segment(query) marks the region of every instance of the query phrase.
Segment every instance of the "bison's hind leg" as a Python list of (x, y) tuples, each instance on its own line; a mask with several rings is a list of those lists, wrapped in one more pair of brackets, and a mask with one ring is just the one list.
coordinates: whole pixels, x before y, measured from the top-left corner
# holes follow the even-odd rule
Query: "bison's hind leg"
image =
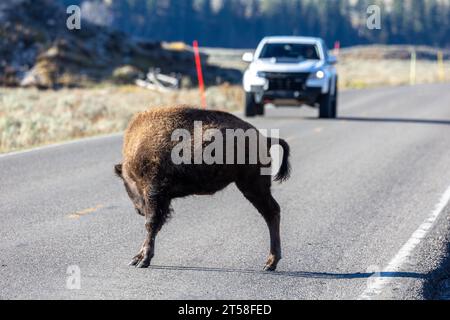
[(236, 182), (236, 185), (246, 198), (251, 202), (264, 218), (268, 226), (270, 235), (270, 253), (266, 264), (263, 270), (270, 271), (274, 271), (281, 257), (280, 225), (280, 208), (278, 204), (271, 194), (270, 185), (271, 187), (271, 180), (270, 176), (259, 176), (255, 179), (243, 179)]

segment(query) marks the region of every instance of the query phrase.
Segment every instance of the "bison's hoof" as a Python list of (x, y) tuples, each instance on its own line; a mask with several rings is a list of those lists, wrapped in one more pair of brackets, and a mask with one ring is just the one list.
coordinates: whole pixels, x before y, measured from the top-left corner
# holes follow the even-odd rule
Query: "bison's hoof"
[(275, 271), (277, 267), (276, 265), (266, 265), (263, 270), (266, 271)]
[(143, 257), (141, 254), (139, 254), (137, 255), (133, 258), (129, 264), (129, 266), (136, 266), (142, 261)]
[(138, 268), (148, 268), (153, 257), (153, 255), (147, 255), (143, 253), (139, 253), (133, 258), (129, 264), (130, 266), (134, 266)]
[(277, 267), (278, 263), (279, 262), (281, 258), (279, 255), (275, 255), (271, 254), (268, 259), (264, 268), (264, 271), (275, 271)]
[(146, 261), (144, 260), (140, 262), (137, 266), (139, 268), (148, 268), (150, 265), (150, 261)]
[(139, 262), (139, 260), (133, 259), (134, 260), (130, 261), (129, 266), (136, 266)]

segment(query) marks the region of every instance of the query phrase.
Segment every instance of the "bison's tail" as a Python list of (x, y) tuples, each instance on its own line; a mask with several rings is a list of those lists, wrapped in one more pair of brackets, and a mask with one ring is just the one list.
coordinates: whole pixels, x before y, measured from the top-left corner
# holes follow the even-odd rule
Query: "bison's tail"
[(275, 181), (282, 183), (290, 178), (291, 168), (289, 160), (290, 154), (290, 148), (288, 144), (285, 140), (279, 138), (278, 142), (281, 147), (282, 147), (283, 151), (283, 155), (281, 165), (279, 170), (275, 177)]

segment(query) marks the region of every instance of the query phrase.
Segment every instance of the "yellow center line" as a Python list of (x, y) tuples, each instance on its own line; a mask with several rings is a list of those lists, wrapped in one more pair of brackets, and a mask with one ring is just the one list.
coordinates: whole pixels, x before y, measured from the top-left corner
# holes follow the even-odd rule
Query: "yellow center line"
[(314, 131), (315, 133), (319, 133), (323, 131), (323, 128), (322, 127), (318, 127), (314, 129)]
[(296, 140), (297, 137), (295, 136), (290, 136), (284, 139), (284, 140), (288, 142), (292, 142), (292, 141)]
[(97, 205), (97, 206), (74, 212), (69, 215), (68, 218), (74, 219), (78, 219), (88, 214), (95, 212), (104, 207), (104, 205)]

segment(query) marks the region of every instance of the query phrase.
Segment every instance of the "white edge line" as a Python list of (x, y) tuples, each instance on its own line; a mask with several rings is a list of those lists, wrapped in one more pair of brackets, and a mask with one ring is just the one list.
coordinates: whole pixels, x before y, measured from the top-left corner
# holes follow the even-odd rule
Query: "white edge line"
[[(450, 201), (450, 185), (442, 196), (432, 212), (428, 217), (412, 235), (408, 241), (403, 246), (393, 259), (389, 263), (385, 269), (380, 272), (395, 272), (399, 270), (419, 243), (423, 240), (432, 228), (439, 217)], [(378, 276), (370, 282), (365, 290), (359, 297), (360, 300), (369, 300), (380, 294), (385, 287), (392, 281), (392, 277), (386, 277)]]
[(119, 137), (123, 135), (123, 131), (119, 133), (115, 133), (103, 135), (100, 135), (67, 141), (59, 143), (55, 143), (42, 146), (24, 150), (11, 152), (2, 154), (0, 154), (0, 159), (14, 156), (26, 154), (55, 148), (63, 146), (71, 145), (80, 143), (93, 141), (110, 138)]

